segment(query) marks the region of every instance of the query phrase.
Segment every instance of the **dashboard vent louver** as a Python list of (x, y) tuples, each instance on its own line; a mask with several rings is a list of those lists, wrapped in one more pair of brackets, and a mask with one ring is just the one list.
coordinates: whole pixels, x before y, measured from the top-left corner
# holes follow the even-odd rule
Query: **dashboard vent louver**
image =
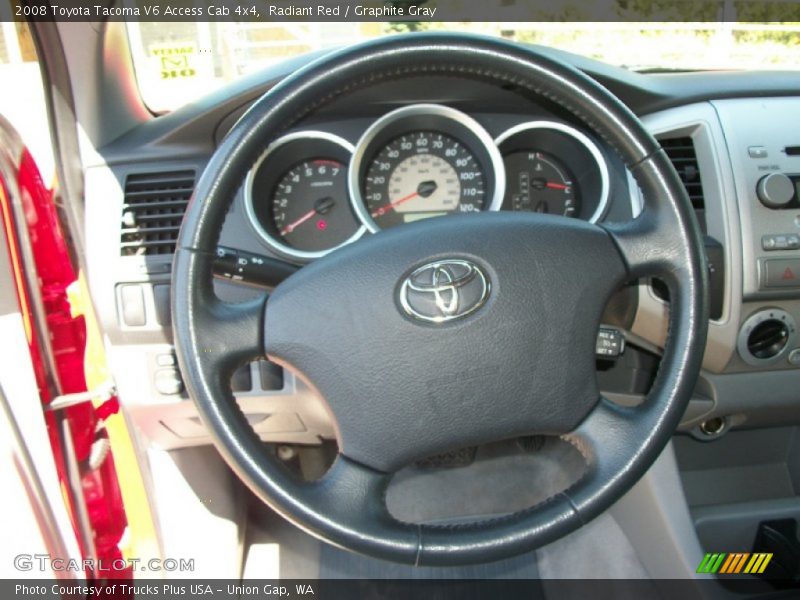
[(195, 172), (190, 170), (132, 174), (128, 175), (125, 184), (121, 223), (121, 256), (156, 255), (174, 254), (178, 234), (186, 207), (193, 192), (195, 180)]
[(697, 215), (701, 227), (705, 228), (705, 210), (703, 188), (694, 144), (692, 138), (687, 136), (678, 138), (658, 139), (676, 170), (682, 181)]

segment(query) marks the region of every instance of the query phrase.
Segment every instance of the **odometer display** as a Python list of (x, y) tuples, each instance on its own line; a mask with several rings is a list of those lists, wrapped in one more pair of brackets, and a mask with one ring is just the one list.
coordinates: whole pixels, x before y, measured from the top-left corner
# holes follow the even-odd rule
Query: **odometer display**
[(449, 135), (434, 131), (415, 131), (396, 137), (379, 150), (367, 167), (363, 183), (363, 196), (367, 211), (381, 229), (430, 217), (440, 216), (452, 213), (468, 213), (482, 211), (486, 206), (486, 178), (475, 155), (461, 142)]

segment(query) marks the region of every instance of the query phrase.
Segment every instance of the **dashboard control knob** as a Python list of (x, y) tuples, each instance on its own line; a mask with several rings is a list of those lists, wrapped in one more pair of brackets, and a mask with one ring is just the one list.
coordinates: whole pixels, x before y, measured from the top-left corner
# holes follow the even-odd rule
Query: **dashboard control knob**
[(796, 324), (794, 318), (786, 311), (776, 308), (768, 308), (751, 315), (745, 322), (740, 330), (737, 345), (740, 356), (746, 363), (756, 366), (764, 366), (773, 364), (787, 353), (787, 349), (794, 347), (796, 339)]
[(789, 363), (796, 366), (800, 366), (800, 348), (796, 348), (789, 353), (788, 358)]
[(181, 393), (184, 389), (184, 385), (179, 371), (175, 368), (161, 369), (156, 372), (154, 380), (154, 386), (157, 392), (162, 395), (176, 395)]
[(756, 191), (759, 199), (763, 204), (769, 208), (781, 208), (787, 205), (793, 199), (795, 192), (795, 187), (793, 181), (786, 175), (779, 173), (771, 173), (761, 178), (757, 185)]
[(780, 320), (772, 318), (764, 321), (755, 326), (748, 336), (747, 345), (748, 349), (752, 355), (759, 359), (770, 359), (781, 353), (786, 346), (788, 341), (789, 331), (786, 323)]

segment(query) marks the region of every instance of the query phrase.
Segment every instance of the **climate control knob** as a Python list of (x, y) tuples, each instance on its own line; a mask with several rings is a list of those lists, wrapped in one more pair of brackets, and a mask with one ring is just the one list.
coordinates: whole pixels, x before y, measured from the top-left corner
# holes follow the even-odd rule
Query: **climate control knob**
[(760, 366), (774, 364), (786, 353), (787, 348), (793, 347), (796, 339), (796, 324), (794, 318), (786, 311), (776, 308), (768, 308), (760, 311), (750, 316), (743, 325), (740, 331), (737, 343), (739, 354), (746, 363)]
[(786, 323), (778, 319), (769, 319), (756, 325), (749, 335), (747, 341), (747, 347), (750, 354), (756, 358), (762, 360), (768, 360), (780, 354), (786, 347), (789, 335), (789, 330)]
[(769, 208), (781, 208), (787, 205), (793, 199), (795, 192), (795, 187), (793, 181), (786, 175), (779, 173), (771, 173), (761, 178), (758, 183), (756, 190), (758, 198), (763, 204)]

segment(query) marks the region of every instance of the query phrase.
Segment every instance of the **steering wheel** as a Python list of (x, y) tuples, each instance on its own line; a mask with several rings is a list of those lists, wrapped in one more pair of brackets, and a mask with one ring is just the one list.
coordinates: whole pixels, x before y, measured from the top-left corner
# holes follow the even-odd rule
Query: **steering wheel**
[[(269, 506), (308, 532), (337, 545), (375, 557), (418, 565), (453, 565), (491, 561), (526, 552), (560, 538), (596, 517), (624, 494), (652, 464), (674, 432), (695, 384), (705, 345), (708, 319), (706, 267), (700, 234), (685, 191), (665, 153), (639, 120), (602, 86), (574, 68), (522, 46), (482, 37), (456, 34), (421, 34), (386, 38), (327, 55), (283, 80), (253, 104), (221, 143), (205, 169), (186, 212), (173, 265), (172, 310), (178, 360), (187, 388), (219, 451), (236, 474)], [(646, 197), (643, 213), (627, 223), (602, 225), (557, 216), (517, 213), (486, 213), (424, 220), (362, 239), (305, 267), (263, 297), (239, 305), (219, 300), (212, 289), (212, 262), (226, 212), (251, 165), (269, 142), (312, 112), (343, 95), (373, 83), (426, 75), (468, 78), (544, 97), (566, 109), (616, 149)], [(577, 483), (540, 504), (503, 517), (453, 527), (396, 521), (386, 508), (385, 493), (393, 472), (414, 460), (449, 450), (535, 433), (559, 435), (584, 454), (587, 472)], [(299, 374), (322, 395), (335, 423), (339, 453), (329, 471), (316, 482), (301, 482), (270, 457), (235, 403), (228, 381), (237, 366), (264, 355)], [(660, 277), (670, 291), (669, 332), (654, 385), (640, 407), (621, 407), (600, 396), (595, 374), (595, 342), (604, 306), (617, 287), (641, 277)], [(416, 319), (405, 303), (423, 315), (435, 301), (444, 312), (452, 307), (420, 284), (438, 279), (457, 291), (468, 310), (440, 322)]]

